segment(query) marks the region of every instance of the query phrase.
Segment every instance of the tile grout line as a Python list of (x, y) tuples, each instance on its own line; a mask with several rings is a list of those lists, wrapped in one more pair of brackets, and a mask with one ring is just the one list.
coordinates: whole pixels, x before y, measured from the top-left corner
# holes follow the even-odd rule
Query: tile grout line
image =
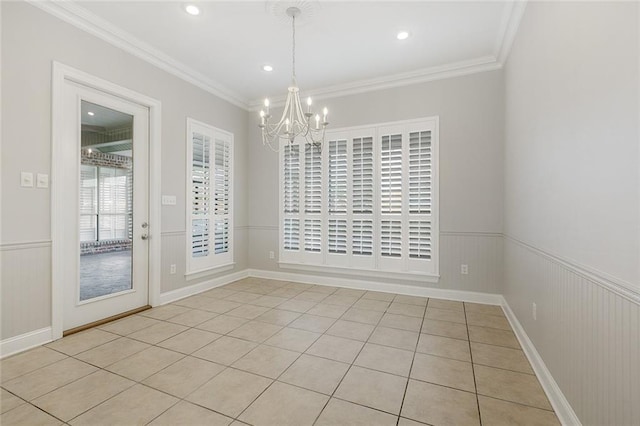
[(420, 341), (428, 307), (431, 299), (427, 297), (420, 328), (414, 349), (411, 363), (408, 375), (406, 384), (401, 403), (397, 421), (396, 422), (396, 426), (398, 426), (404, 405), (408, 388), (412, 373), (418, 346)]
[[(215, 312), (202, 309), (203, 305), (196, 307), (187, 306), (175, 304), (177, 305), (173, 305), (189, 310), (186, 312), (179, 313), (162, 319), (156, 317), (139, 314), (135, 316), (137, 316), (151, 319), (158, 322), (156, 324), (152, 324), (133, 331), (125, 335), (120, 334), (98, 328), (101, 331), (117, 336), (108, 342), (105, 342), (93, 347), (73, 355), (69, 355), (56, 349), (48, 347), (47, 348), (56, 352), (60, 353), (64, 355), (68, 358), (70, 358), (86, 363), (95, 367), (99, 370), (102, 370), (107, 372), (124, 378), (130, 381), (131, 379), (125, 376), (122, 376), (119, 374), (106, 369), (109, 366), (133, 356), (151, 347), (155, 346), (155, 347), (177, 353), (181, 355), (181, 357), (175, 361), (164, 367), (160, 370), (144, 378), (140, 381), (133, 380), (131, 381), (135, 384), (122, 391), (117, 393), (111, 397), (90, 408), (82, 413), (78, 414), (74, 419), (79, 416), (92, 409), (105, 403), (110, 400), (116, 396), (129, 389), (136, 384), (139, 384), (148, 388), (162, 393), (170, 396), (177, 399), (177, 401), (161, 413), (157, 415), (154, 419), (160, 416), (182, 401), (185, 401), (185, 398), (181, 398), (164, 391), (152, 387), (141, 382), (147, 378), (159, 373), (170, 367), (176, 363), (179, 362), (187, 357), (192, 357), (196, 359), (203, 359), (193, 355), (196, 351), (209, 344), (214, 342), (223, 336), (227, 336), (242, 325), (235, 328), (224, 334), (217, 333), (202, 329), (196, 328), (201, 324), (222, 315), (228, 314), (228, 312), (239, 307), (248, 305), (262, 307), (268, 310), (258, 316), (266, 314), (275, 310), (278, 310), (278, 306), (289, 301), (294, 300), (298, 300), (294, 298), (303, 293), (307, 291), (313, 291), (312, 288), (305, 288), (304, 290), (300, 291), (294, 296), (271, 296), (271, 294), (275, 292), (282, 291), (288, 288), (295, 288), (293, 287), (288, 287), (285, 285), (273, 289), (267, 293), (251, 293), (252, 288), (238, 290), (234, 290), (224, 289), (228, 291), (232, 291), (232, 293), (222, 297), (201, 294), (193, 296), (199, 296), (206, 297), (213, 300), (226, 300), (226, 298), (231, 297), (239, 293), (244, 293), (259, 294), (259, 297), (251, 301), (247, 302), (239, 302), (231, 301), (229, 302), (239, 303), (240, 305), (225, 312), (219, 313), (221, 312)], [(283, 310), (289, 312), (293, 312), (299, 314), (298, 318), (299, 317), (306, 314), (310, 310), (316, 307), (317, 305), (322, 304), (333, 306), (338, 306), (345, 307), (345, 311), (337, 318), (326, 317), (322, 315), (319, 315), (324, 318), (331, 318), (333, 321), (332, 325), (327, 328), (324, 332), (320, 333), (320, 335), (307, 349), (313, 345), (318, 339), (325, 335), (328, 336), (333, 336), (326, 332), (338, 321), (348, 321), (363, 325), (373, 325), (373, 329), (366, 340), (364, 342), (356, 339), (352, 339), (351, 337), (336, 336), (334, 337), (338, 337), (356, 341), (362, 343), (362, 346), (351, 363), (350, 362), (349, 367), (336, 387), (325, 404), (314, 422), (315, 423), (325, 409), (329, 401), (333, 398), (344, 400), (335, 396), (335, 393), (350, 370), (351, 370), (360, 354), (366, 345), (370, 343), (371, 336), (375, 331), (378, 327), (382, 327), (380, 324), (387, 313), (392, 314), (388, 310), (394, 302), (397, 296), (395, 293), (393, 296), (393, 298), (386, 302), (388, 303), (387, 307), (382, 313), (382, 314), (378, 320), (375, 325), (347, 319), (342, 318), (352, 309), (361, 309), (369, 311), (380, 312), (382, 311), (378, 311), (354, 306), (357, 302), (364, 299), (367, 293), (366, 290), (354, 301), (349, 305), (326, 302), (324, 301), (331, 296), (335, 296), (335, 293), (341, 289), (339, 287), (335, 287), (332, 292), (328, 293), (324, 292), (314, 292), (315, 293), (323, 294), (325, 295), (324, 299), (309, 301), (314, 303), (314, 305), (308, 308), (306, 312), (291, 311), (284, 309)], [(130, 339), (141, 342), (149, 346), (137, 352), (131, 354), (126, 357), (122, 358), (122, 359), (110, 364), (103, 367), (97, 366), (81, 359), (75, 357), (76, 356), (88, 351), (92, 350), (117, 340), (121, 338), (125, 338)], [(159, 344), (177, 336), (192, 329), (210, 333), (217, 334), (220, 336), (212, 341), (190, 353), (185, 353), (173, 350), (174, 349), (168, 349), (158, 345)], [(162, 324), (160, 323), (173, 324), (178, 324), (186, 328), (178, 332), (157, 342), (153, 343), (146, 342), (132, 337), (127, 337), (137, 332), (142, 331), (155, 325)], [(200, 311), (214, 314), (214, 316), (208, 320), (203, 321), (193, 325), (182, 324), (171, 322), (171, 319), (180, 315), (184, 314), (194, 311)], [(397, 423), (399, 422), (399, 418), (404, 402), (404, 398), (405, 398), (409, 380), (411, 379), (410, 376), (412, 370), (416, 355), (417, 351), (417, 347), (420, 338), (423, 333), (422, 332), (424, 328), (424, 322), (426, 318), (426, 314), (428, 305), (426, 305), (423, 312), (421, 326), (420, 324), (420, 329), (418, 332), (418, 339), (414, 347), (412, 360), (408, 376), (406, 377), (407, 383), (405, 386), (405, 391), (403, 395), (403, 399), (401, 405), (400, 411), (398, 414), (398, 418), (396, 422)], [(273, 306), (268, 306), (254, 305), (252, 302), (264, 296), (277, 297), (284, 299), (280, 304)], [(272, 382), (256, 399), (260, 397), (263, 393), (273, 385), (273, 383), (277, 381), (281, 383), (286, 383), (284, 382), (280, 382), (279, 379), (288, 369), (292, 365), (304, 354), (306, 354), (306, 350), (300, 353), (296, 359), (281, 373), (275, 379), (269, 378)], [(284, 325), (276, 324), (257, 319), (258, 317), (246, 321), (246, 322), (255, 321), (267, 324), (275, 325), (281, 328), (273, 335), (278, 333), (285, 328), (289, 328), (296, 329), (293, 327), (288, 327), (291, 323), (295, 321), (297, 318), (291, 321)], [(273, 347), (281, 349), (285, 349), (286, 348), (281, 348), (277, 346), (270, 345), (265, 343), (271, 336), (262, 342), (256, 342), (238, 337), (234, 337), (235, 338), (243, 340), (247, 340), (253, 343), (257, 343), (256, 348), (262, 345), (270, 347)], [(469, 348), (471, 345), (471, 341), (469, 335), (469, 325), (467, 321), (467, 317), (466, 304), (462, 306), (464, 306), (465, 318), (465, 325), (467, 333)], [(32, 403), (21, 398), (17, 395), (14, 395), (19, 399), (43, 412), (47, 413), (48, 415), (52, 415), (52, 417), (57, 418), (50, 413), (32, 404)], [(23, 376), (56, 363), (62, 360), (60, 360), (53, 363), (48, 364), (38, 368), (15, 377), (12, 380)], [(42, 395), (38, 396), (38, 398), (56, 390), (60, 388), (68, 385), (82, 379), (83, 378), (88, 376), (89, 374), (68, 383)], [(358, 366), (358, 367), (373, 371), (378, 371), (382, 373), (390, 374), (399, 377), (404, 377), (396, 374), (378, 370), (371, 368)], [(378, 411), (385, 413), (387, 412), (373, 407), (369, 407), (365, 405), (348, 401), (349, 402), (361, 406)], [(413, 330), (407, 330), (406, 328), (402, 328), (390, 326), (385, 325), (384, 327), (388, 327), (388, 328), (406, 331), (415, 331)], [(486, 345), (508, 348), (512, 349), (517, 350), (517, 349), (506, 346), (498, 345), (494, 345), (490, 343), (485, 343), (479, 342)], [(225, 368), (212, 377), (210, 380), (229, 368), (238, 369), (231, 366), (224, 366)], [(487, 366), (493, 368), (494, 368), (526, 374), (522, 372), (515, 370), (504, 369), (499, 367)], [(480, 327), (497, 330), (506, 331), (498, 328), (491, 327), (479, 326)], [(238, 416), (238, 417), (250, 406), (256, 401), (254, 399)], [(401, 349), (394, 346), (389, 346), (384, 344), (376, 343), (378, 345), (389, 347), (397, 349)], [(524, 406), (528, 406), (528, 405), (511, 401), (506, 401), (513, 403)], [(213, 361), (207, 360), (209, 359), (204, 359), (206, 362), (211, 362), (217, 365), (222, 365)], [(327, 396), (326, 394), (309, 389), (307, 390), (318, 393)], [(287, 384), (289, 385), (303, 389), (307, 389), (303, 387), (295, 385)], [(328, 359), (333, 361), (340, 362), (330, 358), (326, 358), (319, 356), (319, 358)], [(472, 367), (472, 372), (474, 364), (473, 357), (471, 361)], [(476, 383), (476, 398), (478, 401), (477, 387)], [(202, 407), (210, 411), (217, 412), (206, 407)], [(232, 418), (222, 413), (221, 413), (219, 413), (227, 418)], [(435, 320), (434, 321), (450, 322), (451, 321)], [(442, 357), (442, 358), (455, 359), (455, 358)], [(494, 398), (492, 399), (503, 400), (499, 398)], [(474, 374), (474, 385), (475, 383), (475, 372)], [(366, 299), (367, 300), (378, 300), (376, 299)], [(238, 359), (240, 359), (247, 354), (245, 354)], [(205, 385), (204, 384), (199, 387), (196, 390)], [(298, 299), (302, 301), (306, 301), (303, 299)], [(13, 395), (13, 393), (7, 390), (7, 391)], [(542, 408), (536, 407), (531, 407), (540, 409)], [(254, 347), (249, 353), (255, 349)], [(447, 336), (440, 336), (443, 337), (449, 337)], [(260, 285), (259, 283), (254, 285)], [(489, 313), (484, 315), (490, 315)], [(499, 315), (493, 315), (499, 317)], [(439, 355), (433, 355), (439, 357)], [(451, 389), (457, 389), (456, 387)], [(449, 310), (445, 308), (444, 310)], [(233, 318), (238, 318), (237, 316)], [(242, 319), (247, 319), (246, 317)], [(430, 334), (429, 332), (425, 334)], [(241, 370), (237, 369), (240, 371), (245, 371)], [(250, 374), (255, 374), (254, 372)], [(443, 386), (442, 384), (438, 386)], [(414, 318), (416, 317), (410, 316)], [(234, 336), (230, 336), (228, 337), (232, 337)], [(205, 384), (209, 382), (207, 381)], [(195, 391), (190, 393), (196, 392)], [(264, 376), (258, 375), (264, 377)], [(479, 408), (479, 402), (478, 405)]]
[[(275, 382), (281, 383), (285, 383), (283, 382), (279, 382), (278, 380), (291, 366), (292, 365), (304, 354), (306, 354), (306, 349), (305, 351), (300, 353), (298, 357), (278, 375), (275, 379), (270, 380), (274, 380), (250, 403), (235, 417), (235, 420), (241, 421), (243, 421), (239, 419), (241, 415), (251, 407), (267, 390), (272, 387)], [(320, 411), (318, 415), (319, 417), (322, 412), (326, 406), (331, 397), (330, 397)], [(307, 349), (310, 347), (319, 339), (325, 334), (323, 332)], [(338, 290), (337, 289), (325, 296), (325, 299), (336, 292)], [(313, 309), (313, 306), (312, 308), (309, 309)], [(318, 304), (320, 303), (319, 301)], [(239, 358), (240, 359), (243, 357)], [(243, 371), (245, 370), (240, 370)], [(315, 392), (318, 393), (320, 392)]]
[(469, 327), (467, 315), (467, 308), (466, 303), (463, 303), (463, 310), (465, 318), (465, 323), (467, 331), (467, 336), (469, 339), (468, 344), (470, 356), (472, 373), (474, 384), (475, 393), (479, 424), (482, 426), (482, 415), (480, 409), (479, 398), (478, 393), (477, 382), (475, 373), (475, 369), (473, 359), (473, 352), (472, 352), (470, 336), (469, 331)]
[[(314, 426), (326, 408), (328, 404), (335, 395), (335, 393), (339, 388), (345, 378), (351, 370), (355, 362), (366, 345), (368, 343), (371, 336), (375, 331), (384, 316), (384, 315), (395, 299), (396, 295), (394, 294), (393, 298), (388, 303), (387, 307), (378, 320), (374, 326), (374, 328), (367, 338), (367, 340), (363, 342), (362, 346), (349, 365), (349, 367), (336, 386), (323, 407), (312, 424)], [(364, 291), (364, 292), (358, 300), (363, 300), (364, 295), (366, 295), (368, 291)], [(346, 401), (350, 403), (352, 401)], [(341, 400), (341, 398), (336, 398)], [(344, 312), (346, 313), (348, 310)]]

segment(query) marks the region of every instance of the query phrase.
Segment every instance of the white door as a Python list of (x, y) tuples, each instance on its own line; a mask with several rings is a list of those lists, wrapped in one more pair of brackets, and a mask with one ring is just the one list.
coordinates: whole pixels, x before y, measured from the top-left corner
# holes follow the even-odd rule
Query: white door
[(66, 80), (64, 84), (64, 106), (62, 119), (64, 135), (63, 150), (68, 161), (61, 176), (68, 191), (63, 200), (65, 214), (56, 220), (64, 222), (65, 238), (61, 241), (64, 267), (63, 330), (67, 330), (147, 305), (149, 298), (148, 270), (149, 266), (148, 230), (149, 190), (149, 112), (148, 108), (100, 91)]

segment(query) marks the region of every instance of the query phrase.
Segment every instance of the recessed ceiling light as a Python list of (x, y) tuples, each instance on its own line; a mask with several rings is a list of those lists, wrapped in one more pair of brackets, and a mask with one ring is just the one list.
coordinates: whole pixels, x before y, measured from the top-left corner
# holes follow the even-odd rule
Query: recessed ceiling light
[(187, 13), (193, 16), (196, 16), (200, 14), (200, 9), (196, 6), (192, 4), (189, 4), (184, 6), (184, 8)]
[(273, 66), (266, 64), (262, 66), (263, 71), (269, 72), (273, 71)]
[(398, 40), (404, 40), (408, 38), (410, 34), (409, 33), (408, 31), (402, 31), (398, 32), (396, 37), (397, 37)]
[(95, 114), (94, 112), (90, 111), (89, 111), (86, 113), (90, 116), (94, 116)]

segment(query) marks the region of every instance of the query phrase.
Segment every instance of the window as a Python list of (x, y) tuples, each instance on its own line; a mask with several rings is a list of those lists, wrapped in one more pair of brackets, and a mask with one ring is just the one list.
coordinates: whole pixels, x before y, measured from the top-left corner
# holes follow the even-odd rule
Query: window
[(229, 133), (189, 118), (187, 122), (187, 235), (187, 274), (193, 274), (233, 264), (233, 235), (232, 196), (233, 135)]
[(402, 273), (412, 276), (438, 276), (437, 162), (438, 142), (438, 118), (430, 118), (331, 131), (327, 133), (322, 152), (295, 143), (286, 145), (281, 152), (280, 183), (281, 216), (280, 237), (280, 259), (282, 263), (308, 267), (339, 268), (341, 273), (352, 269), (357, 273), (368, 271), (377, 274), (386, 271), (393, 274)]
[(94, 165), (81, 164), (80, 195), (80, 242), (86, 243), (99, 241), (130, 240), (132, 229), (131, 220), (132, 214), (131, 169), (98, 166)]

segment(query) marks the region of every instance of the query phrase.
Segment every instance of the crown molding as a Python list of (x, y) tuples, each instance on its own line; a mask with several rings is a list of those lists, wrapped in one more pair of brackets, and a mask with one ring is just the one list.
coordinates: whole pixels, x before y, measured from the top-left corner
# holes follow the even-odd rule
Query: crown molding
[(139, 58), (234, 105), (243, 109), (248, 110), (248, 103), (238, 94), (221, 84), (194, 70), (189, 67), (116, 26), (99, 17), (71, 1), (49, 1), (25, 0), (30, 4), (42, 10)]
[(501, 22), (501, 26), (496, 39), (494, 50), (494, 55), (499, 63), (503, 66), (507, 59), (516, 36), (527, 5), (527, 0), (517, 0), (506, 3)]
[[(305, 96), (313, 96), (318, 100), (399, 87), (471, 74), (500, 69), (502, 65), (492, 56), (485, 56), (480, 58), (407, 72), (331, 86), (312, 90), (305, 92)], [(279, 96), (270, 99), (272, 107), (283, 106), (287, 96)], [(250, 101), (249, 106), (251, 111), (258, 111), (262, 105), (262, 99)]]
[[(119, 48), (240, 108), (250, 111), (259, 111), (263, 100), (247, 100), (234, 91), (173, 58), (116, 26), (90, 12), (72, 1), (57, 1), (25, 0), (31, 4), (50, 14)], [(527, 0), (517, 0), (506, 3), (494, 48), (494, 54), (474, 59), (411, 71), (314, 89), (304, 94), (319, 99), (331, 98), (405, 86), (499, 69), (505, 64), (527, 4)], [(272, 98), (272, 105), (275, 107), (284, 106), (285, 96)]]

